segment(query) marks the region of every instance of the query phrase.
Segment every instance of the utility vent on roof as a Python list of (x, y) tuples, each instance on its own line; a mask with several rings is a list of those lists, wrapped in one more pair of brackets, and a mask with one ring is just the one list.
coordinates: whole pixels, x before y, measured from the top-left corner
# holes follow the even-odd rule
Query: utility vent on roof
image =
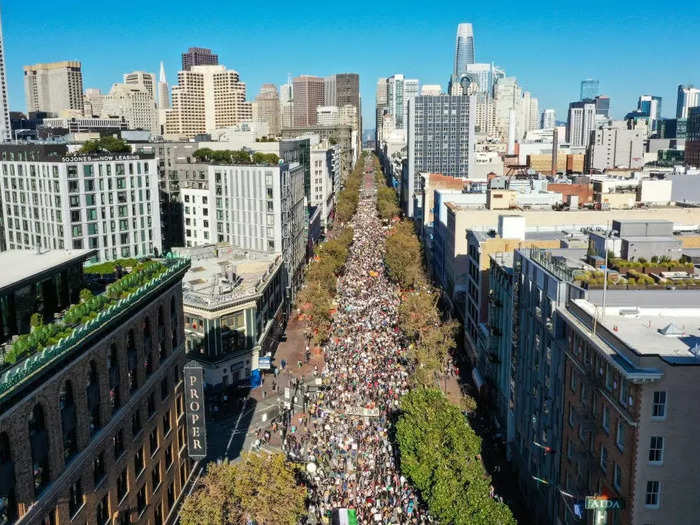
[(684, 335), (684, 331), (679, 328), (678, 326), (673, 323), (670, 323), (662, 329), (658, 331), (663, 335), (671, 337), (678, 337)]
[(619, 315), (627, 317), (628, 316), (638, 316), (640, 312), (638, 308), (621, 308), (619, 311)]

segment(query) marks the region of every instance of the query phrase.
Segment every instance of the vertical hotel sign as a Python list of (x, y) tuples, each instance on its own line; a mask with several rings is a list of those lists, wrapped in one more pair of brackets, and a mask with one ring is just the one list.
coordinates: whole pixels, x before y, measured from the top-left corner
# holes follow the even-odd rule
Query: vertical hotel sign
[(205, 458), (207, 454), (204, 396), (204, 379), (203, 368), (195, 362), (191, 361), (185, 365), (184, 370), (186, 411), (187, 425), (187, 434), (188, 454), (190, 458), (198, 460)]

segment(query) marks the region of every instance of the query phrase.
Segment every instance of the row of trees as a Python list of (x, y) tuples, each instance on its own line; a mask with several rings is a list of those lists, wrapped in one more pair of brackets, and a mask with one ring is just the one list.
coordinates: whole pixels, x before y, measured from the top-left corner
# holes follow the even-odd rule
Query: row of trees
[(364, 158), (361, 157), (352, 173), (346, 181), (344, 187), (339, 194), (336, 204), (335, 217), (338, 233), (317, 247), (314, 259), (307, 267), (305, 278), (305, 286), (299, 294), (299, 304), (307, 318), (307, 324), (314, 344), (323, 344), (330, 335), (332, 321), (333, 299), (336, 293), (337, 279), (344, 267), (354, 235), (353, 229), (347, 224), (356, 212), (359, 200), (359, 193), (362, 180)]
[(79, 154), (110, 153), (127, 153), (131, 152), (131, 147), (125, 140), (111, 136), (106, 136), (96, 139), (86, 141), (79, 150)]
[(181, 525), (243, 525), (249, 523), (291, 525), (297, 524), (304, 514), (306, 509), (307, 490), (302, 482), (298, 466), (286, 460), (284, 454), (244, 453), (240, 462), (210, 463), (197, 489), (184, 500), (180, 515)]
[(199, 162), (211, 162), (219, 164), (246, 165), (256, 164), (275, 165), (279, 163), (279, 156), (273, 153), (252, 152), (244, 150), (213, 150), (209, 148), (200, 148), (191, 155)]
[(378, 159), (374, 156), (374, 161), (377, 186), (377, 200), (376, 205), (379, 216), (384, 220), (388, 220), (398, 216), (399, 214), (399, 206), (397, 193), (394, 189), (386, 185), (386, 181), (382, 172)]
[[(456, 344), (455, 340), (458, 324), (454, 321), (443, 321), (438, 306), (439, 293), (431, 284), (424, 268), (421, 247), (412, 222), (404, 220), (396, 223), (389, 233), (386, 244), (385, 261), (388, 276), (402, 288), (402, 299), (399, 309), (399, 326), (409, 343), (410, 357), (413, 370), (411, 391), (402, 398), (400, 415), (396, 425), (396, 437), (399, 447), (402, 471), (419, 490), (432, 515), (442, 523), (465, 524), (515, 524), (509, 508), (490, 497), (490, 479), (481, 460), (481, 440), (469, 425), (460, 408), (449, 401), (437, 387)], [(381, 185), (395, 194), (394, 190), (386, 186), (380, 172), (378, 196), (386, 192)], [(465, 397), (465, 403), (473, 407), (473, 400)], [(392, 202), (387, 194), (386, 201)]]

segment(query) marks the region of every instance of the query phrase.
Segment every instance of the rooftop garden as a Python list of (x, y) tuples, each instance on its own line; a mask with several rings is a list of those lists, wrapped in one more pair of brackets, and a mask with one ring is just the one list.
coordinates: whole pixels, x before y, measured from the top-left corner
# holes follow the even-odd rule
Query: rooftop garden
[(33, 314), (31, 321), (32, 328), (30, 333), (21, 335), (14, 342), (4, 353), (3, 357), (2, 368), (10, 366), (47, 348), (57, 344), (62, 340), (71, 336), (84, 324), (96, 318), (103, 312), (120, 301), (127, 298), (148, 282), (162, 274), (167, 270), (167, 266), (160, 262), (150, 261), (133, 265), (131, 272), (108, 286), (103, 294), (93, 295), (88, 289), (83, 289), (80, 293), (80, 303), (69, 307), (63, 315), (52, 323), (44, 324), (39, 314)]
[(623, 273), (629, 270), (635, 270), (645, 274), (673, 271), (681, 271), (690, 273), (694, 273), (694, 266), (690, 258), (684, 255), (680, 259), (676, 260), (666, 256), (654, 256), (649, 260), (641, 256), (637, 261), (630, 261), (619, 258), (609, 258), (609, 266)]
[[(680, 277), (664, 278), (658, 273), (651, 275), (640, 270), (628, 267), (624, 270), (608, 272), (607, 279), (607, 287), (613, 289), (662, 289), (666, 288), (683, 289), (700, 289), (700, 278), (694, 276), (691, 264), (691, 270), (676, 270), (682, 272)], [(599, 289), (604, 287), (605, 276), (603, 271), (587, 271), (577, 274), (575, 281), (579, 286), (590, 289)], [(665, 268), (659, 271), (668, 271)]]
[(199, 148), (191, 155), (199, 162), (209, 162), (217, 164), (242, 165), (277, 165), (280, 159), (278, 155), (271, 153), (251, 152), (244, 150), (213, 150), (209, 148)]
[(126, 258), (113, 261), (109, 261), (84, 267), (84, 274), (102, 275), (106, 275), (118, 273), (121, 270), (125, 272), (126, 268), (138, 269), (144, 265), (147, 261), (130, 258)]
[(111, 136), (105, 136), (94, 140), (89, 140), (85, 142), (78, 152), (80, 154), (91, 155), (89, 154), (110, 153), (129, 153), (132, 151), (130, 145), (122, 139)]

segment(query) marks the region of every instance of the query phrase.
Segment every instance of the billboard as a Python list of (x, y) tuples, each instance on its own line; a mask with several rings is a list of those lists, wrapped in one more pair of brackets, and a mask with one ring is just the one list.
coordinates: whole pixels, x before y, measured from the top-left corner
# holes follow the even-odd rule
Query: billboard
[(207, 454), (206, 427), (205, 416), (204, 391), (204, 377), (203, 368), (198, 364), (194, 362), (190, 362), (184, 366), (186, 418), (188, 454), (190, 458), (197, 460), (205, 458)]

